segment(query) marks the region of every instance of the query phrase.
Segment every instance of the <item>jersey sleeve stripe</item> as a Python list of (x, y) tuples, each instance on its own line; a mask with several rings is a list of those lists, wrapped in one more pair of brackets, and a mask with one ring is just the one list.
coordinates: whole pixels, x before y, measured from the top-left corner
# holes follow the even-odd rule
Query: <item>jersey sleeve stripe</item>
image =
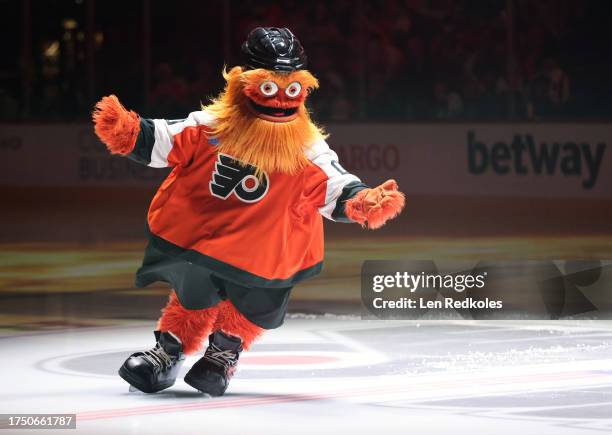
[(154, 133), (155, 128), (153, 121), (149, 119), (141, 118), (140, 121), (140, 131), (138, 135), (134, 149), (127, 157), (132, 160), (138, 163), (148, 165), (151, 161), (151, 155), (155, 140)]
[(359, 192), (369, 187), (365, 184), (357, 181), (353, 181), (345, 185), (340, 196), (338, 198), (336, 202), (336, 206), (331, 214), (332, 219), (337, 222), (348, 223), (354, 222), (346, 216), (345, 208), (345, 204), (347, 200), (355, 196)]
[[(164, 168), (176, 164), (176, 162), (169, 163), (168, 159), (176, 143), (176, 137), (189, 127), (195, 127), (199, 125), (210, 126), (214, 124), (214, 119), (209, 113), (202, 111), (192, 112), (187, 118), (179, 120), (149, 119), (141, 118), (140, 123), (141, 128), (137, 138), (134, 150), (127, 157), (134, 161), (151, 167), (160, 168)], [(185, 155), (185, 149), (181, 151)]]
[(172, 149), (173, 143), (173, 136), (170, 132), (169, 126), (165, 120), (155, 119), (153, 122), (155, 126), (155, 142), (152, 151), (149, 166), (159, 168), (168, 166), (168, 162), (167, 159), (168, 155)]
[[(327, 175), (326, 188), (325, 204), (319, 208), (319, 212), (328, 219), (335, 220), (333, 214), (337, 206), (338, 201), (342, 194), (344, 187), (351, 183), (360, 183), (359, 178), (345, 170), (339, 163), (337, 154), (332, 150), (324, 140), (321, 140), (308, 149), (307, 156), (312, 163), (316, 165)], [(337, 215), (342, 219), (341, 213)]]

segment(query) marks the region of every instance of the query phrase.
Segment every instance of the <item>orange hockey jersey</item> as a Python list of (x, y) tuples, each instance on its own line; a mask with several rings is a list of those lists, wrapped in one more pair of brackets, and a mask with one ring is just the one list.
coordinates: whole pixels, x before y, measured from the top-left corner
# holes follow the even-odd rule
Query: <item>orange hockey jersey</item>
[(305, 152), (310, 163), (301, 173), (293, 176), (281, 173), (265, 173), (261, 182), (256, 176), (254, 166), (241, 164), (231, 156), (216, 152), (218, 142), (209, 133), (214, 120), (207, 111), (193, 112), (186, 120), (174, 121), (141, 119), (141, 129), (134, 149), (129, 156), (132, 160), (157, 168), (170, 166), (174, 168), (159, 189), (152, 202), (148, 214), (148, 227), (150, 243), (160, 252), (206, 267), (225, 279), (246, 286), (269, 287), (289, 287), (301, 280), (319, 274), (324, 254), (322, 216), (335, 221), (349, 222), (344, 213), (344, 202), (366, 187), (357, 177), (347, 172), (340, 166), (336, 153), (322, 140), (307, 148)]

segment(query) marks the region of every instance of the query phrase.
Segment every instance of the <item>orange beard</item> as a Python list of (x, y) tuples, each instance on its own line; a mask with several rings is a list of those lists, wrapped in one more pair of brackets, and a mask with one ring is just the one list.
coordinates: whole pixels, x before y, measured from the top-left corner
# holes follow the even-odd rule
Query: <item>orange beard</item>
[[(244, 163), (254, 165), (257, 169), (256, 175), (261, 178), (263, 170), (268, 173), (279, 172), (290, 174), (299, 173), (308, 163), (304, 150), (317, 141), (326, 137), (325, 133), (312, 122), (304, 103), (306, 89), (318, 88), (318, 82), (309, 72), (301, 70), (288, 74), (280, 74), (261, 69), (245, 71), (240, 67), (235, 67), (223, 74), (227, 84), (224, 90), (210, 105), (202, 107), (216, 118), (212, 133), (219, 141), (218, 151), (229, 155)], [(253, 111), (245, 91), (252, 93), (254, 88), (267, 79), (273, 80), (282, 87), (297, 79), (302, 83), (304, 95), (291, 104), (295, 105), (299, 104), (296, 118), (286, 122), (273, 122), (259, 118)]]

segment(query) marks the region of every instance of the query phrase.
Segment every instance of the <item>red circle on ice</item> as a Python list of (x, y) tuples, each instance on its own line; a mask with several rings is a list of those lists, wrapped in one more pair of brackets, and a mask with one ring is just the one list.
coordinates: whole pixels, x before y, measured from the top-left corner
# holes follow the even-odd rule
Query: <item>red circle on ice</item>
[(333, 362), (338, 360), (338, 358), (329, 356), (301, 355), (245, 355), (240, 359), (250, 365), (291, 365), (314, 364), (319, 364)]

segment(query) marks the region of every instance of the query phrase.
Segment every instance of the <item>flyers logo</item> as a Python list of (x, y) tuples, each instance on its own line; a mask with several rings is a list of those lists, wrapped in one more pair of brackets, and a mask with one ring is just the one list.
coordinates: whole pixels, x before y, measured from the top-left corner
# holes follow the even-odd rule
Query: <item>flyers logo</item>
[(230, 156), (218, 152), (217, 162), (209, 186), (212, 195), (222, 199), (227, 199), (233, 192), (242, 202), (253, 203), (259, 201), (266, 195), (269, 185), (269, 180), (267, 175), (264, 171), (263, 181), (260, 181), (255, 175), (256, 167), (249, 165), (244, 165)]

